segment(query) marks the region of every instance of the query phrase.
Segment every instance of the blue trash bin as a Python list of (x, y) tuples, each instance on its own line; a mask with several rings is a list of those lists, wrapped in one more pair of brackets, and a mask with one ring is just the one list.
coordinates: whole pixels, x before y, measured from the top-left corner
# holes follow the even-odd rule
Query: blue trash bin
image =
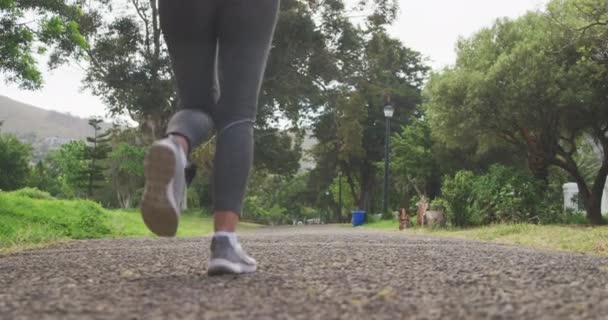
[(352, 211), (352, 223), (354, 227), (363, 225), (365, 221), (366, 217), (366, 211), (362, 211), (356, 210), (357, 211)]

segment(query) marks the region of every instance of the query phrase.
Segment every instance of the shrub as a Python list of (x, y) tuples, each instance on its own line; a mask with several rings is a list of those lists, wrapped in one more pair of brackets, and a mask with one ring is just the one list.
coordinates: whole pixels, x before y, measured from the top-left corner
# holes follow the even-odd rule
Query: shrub
[(187, 191), (187, 205), (188, 209), (198, 209), (201, 207), (200, 202), (200, 198), (198, 192), (193, 188), (188, 188)]
[(475, 200), (474, 193), (476, 181), (478, 177), (472, 172), (463, 170), (456, 173), (454, 177), (446, 177), (443, 184), (441, 201), (446, 208), (446, 217), (451, 224), (459, 227), (472, 226), (481, 224), (481, 218), (478, 212), (474, 211), (472, 207)]
[(259, 197), (255, 196), (249, 196), (245, 198), (244, 205), (244, 209), (243, 218), (247, 220), (265, 224), (271, 224), (271, 225), (283, 223), (287, 221), (287, 216), (285, 215), (286, 209), (279, 206), (275, 205), (269, 208), (265, 208)]
[(529, 175), (516, 168), (499, 165), (493, 165), (486, 174), (477, 176), (469, 171), (460, 171), (453, 177), (445, 177), (442, 192), (442, 197), (433, 201), (433, 205), (444, 208), (450, 223), (455, 226), (461, 227), (497, 223), (561, 223), (574, 220), (561, 210), (561, 192), (553, 186), (544, 187), (541, 183)]
[(111, 235), (112, 231), (109, 225), (109, 214), (96, 203), (85, 200), (59, 200), (40, 198), (45, 193), (28, 190), (30, 191), (21, 191), (6, 193), (0, 192), (0, 248), (17, 244), (28, 244), (63, 238), (77, 239), (96, 238)]
[(29, 163), (31, 152), (31, 147), (28, 145), (20, 142), (15, 136), (9, 135), (0, 135), (0, 190), (10, 191), (18, 189), (26, 186), (30, 171), (29, 167)]
[(10, 192), (9, 194), (20, 197), (24, 197), (28, 198), (35, 199), (54, 200), (55, 198), (51, 196), (48, 192), (42, 191), (36, 188), (29, 188), (29, 187)]
[(441, 211), (445, 213), (448, 209), (448, 204), (446, 200), (442, 198), (437, 198), (433, 200), (432, 200), (430, 204), (429, 209), (432, 210)]
[(472, 210), (479, 212), (482, 216), (482, 223), (487, 224), (493, 223), (510, 222), (516, 223), (527, 222), (538, 222), (537, 210), (542, 199), (542, 189), (540, 184), (532, 177), (514, 168), (500, 165), (494, 165), (489, 169), (488, 173), (478, 178), (475, 183), (474, 190), (475, 201)]

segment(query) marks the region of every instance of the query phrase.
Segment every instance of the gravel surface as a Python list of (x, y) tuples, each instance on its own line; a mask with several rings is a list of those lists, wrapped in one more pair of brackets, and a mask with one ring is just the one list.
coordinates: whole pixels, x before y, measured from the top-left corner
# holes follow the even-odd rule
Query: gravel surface
[(608, 259), (583, 255), (538, 251), (479, 242), (422, 236), (395, 232), (381, 232), (341, 227), (314, 227), (265, 229), (241, 235), (243, 246), (259, 261), (259, 271), (253, 275), (212, 277), (206, 276), (209, 238), (183, 239), (125, 239), (78, 241), (43, 250), (28, 251), (0, 257), (0, 319), (401, 319), (608, 319)]

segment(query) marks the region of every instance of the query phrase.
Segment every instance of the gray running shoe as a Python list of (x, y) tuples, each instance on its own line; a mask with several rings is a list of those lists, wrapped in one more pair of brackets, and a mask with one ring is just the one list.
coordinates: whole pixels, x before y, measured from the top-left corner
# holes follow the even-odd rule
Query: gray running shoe
[(170, 137), (154, 142), (147, 155), (144, 164), (146, 183), (141, 206), (142, 216), (147, 227), (156, 235), (170, 237), (175, 236), (177, 229), (180, 211), (185, 208), (186, 186), (185, 168), (187, 163), (186, 155), (178, 143)]
[(213, 276), (218, 275), (251, 273), (256, 271), (257, 267), (257, 262), (252, 258), (246, 254), (236, 239), (225, 236), (213, 236), (211, 243), (211, 255), (208, 267), (208, 275)]

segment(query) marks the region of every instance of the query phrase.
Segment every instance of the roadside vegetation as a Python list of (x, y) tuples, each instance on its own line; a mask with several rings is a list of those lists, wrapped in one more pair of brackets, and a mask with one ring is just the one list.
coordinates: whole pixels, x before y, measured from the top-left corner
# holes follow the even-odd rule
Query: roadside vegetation
[[(52, 197), (47, 193), (34, 189), (24, 189), (13, 192), (0, 192), (0, 252), (5, 252), (41, 246), (72, 239), (85, 239), (127, 237), (146, 237), (153, 236), (145, 226), (138, 211), (132, 210), (105, 210), (97, 203), (87, 200), (59, 200)], [(211, 217), (187, 211), (180, 219), (180, 227), (177, 237), (192, 237), (210, 234), (214, 228)], [(243, 230), (255, 228), (261, 226), (253, 223), (241, 223), (238, 229)]]

